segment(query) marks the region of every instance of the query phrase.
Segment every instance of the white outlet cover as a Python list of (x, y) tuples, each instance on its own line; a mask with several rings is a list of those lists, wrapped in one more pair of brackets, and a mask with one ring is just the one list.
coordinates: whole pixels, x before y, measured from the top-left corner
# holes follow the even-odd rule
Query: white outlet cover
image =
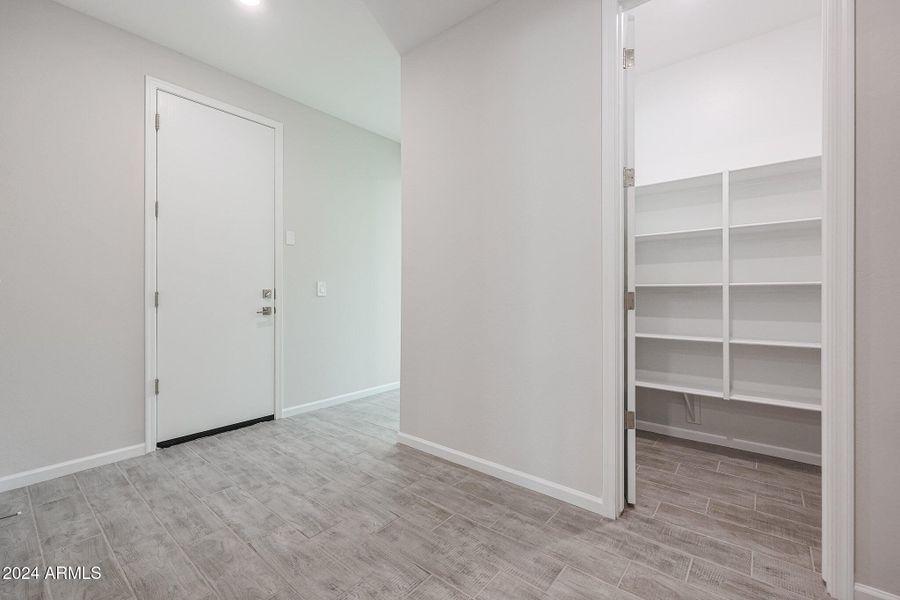
[(291, 246), (295, 245), (296, 241), (296, 236), (295, 231), (289, 230), (285, 232), (285, 244)]
[(317, 281), (317, 297), (325, 297), (327, 294), (327, 285), (325, 281)]

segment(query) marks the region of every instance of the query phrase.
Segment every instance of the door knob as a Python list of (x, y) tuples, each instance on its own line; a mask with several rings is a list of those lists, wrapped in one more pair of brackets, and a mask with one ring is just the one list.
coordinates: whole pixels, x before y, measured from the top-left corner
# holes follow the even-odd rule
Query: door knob
[(273, 307), (263, 307), (261, 310), (257, 311), (257, 314), (260, 314), (266, 316), (271, 315), (275, 312)]

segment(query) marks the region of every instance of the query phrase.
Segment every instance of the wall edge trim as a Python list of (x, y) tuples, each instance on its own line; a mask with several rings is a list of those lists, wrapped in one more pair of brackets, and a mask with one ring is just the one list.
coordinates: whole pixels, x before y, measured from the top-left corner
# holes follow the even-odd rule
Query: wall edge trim
[(393, 382), (327, 398), (314, 401), (307, 403), (284, 408), (281, 412), (281, 418), (289, 417), (326, 408), (347, 402), (379, 394), (384, 392), (396, 390), (400, 388), (400, 382)]
[(638, 420), (637, 429), (693, 441), (708, 443), (735, 449), (778, 457), (784, 459), (815, 465), (821, 465), (821, 454), (737, 438), (733, 438), (708, 432), (699, 431), (646, 421)]
[(855, 600), (900, 600), (900, 595), (893, 594), (861, 583), (855, 583)]
[(602, 498), (536, 476), (420, 438), (399, 431), (397, 438), (399, 443), (454, 463), (562, 501), (606, 517), (610, 507)]
[(8, 491), (97, 467), (145, 454), (145, 447), (143, 442), (138, 444), (77, 458), (24, 471), (0, 477), (0, 492)]

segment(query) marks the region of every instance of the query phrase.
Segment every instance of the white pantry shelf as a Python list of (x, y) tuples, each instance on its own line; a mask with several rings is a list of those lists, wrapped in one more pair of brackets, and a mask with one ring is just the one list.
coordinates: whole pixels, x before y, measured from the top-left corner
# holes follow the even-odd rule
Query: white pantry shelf
[(721, 344), (723, 342), (723, 338), (719, 337), (699, 336), (686, 335), (664, 334), (636, 333), (635, 337), (639, 339), (646, 339), (669, 340), (693, 342), (706, 343), (717, 343)]
[(823, 204), (820, 156), (646, 186), (636, 187), (630, 229), (629, 276), (637, 293), (629, 341), (635, 353), (630, 383), (636, 387), (808, 411), (821, 411), (821, 346), (822, 226)]
[(723, 283), (636, 283), (635, 288), (698, 288), (723, 287)]
[[(732, 393), (728, 400), (757, 404), (817, 412), (821, 412), (821, 405), (816, 403), (744, 394), (736, 394)], [(716, 390), (644, 381), (635, 381), (636, 387), (656, 390), (715, 398), (723, 398), (723, 392)]]
[(699, 235), (714, 233), (721, 233), (723, 228), (720, 226), (715, 226), (713, 227), (706, 227), (654, 232), (639, 234), (635, 234), (634, 237), (636, 240), (661, 238), (668, 237), (677, 237)]
[(727, 284), (732, 287), (765, 287), (788, 286), (822, 286), (822, 281), (758, 281), (756, 282), (732, 282)]
[(791, 348), (812, 349), (821, 349), (821, 343), (815, 342), (788, 341), (784, 340), (764, 340), (754, 339), (732, 338), (729, 343), (736, 345), (748, 345)]
[(817, 412), (821, 412), (822, 408), (820, 403), (806, 402), (769, 397), (757, 396), (745, 394), (737, 394), (731, 393), (730, 400), (780, 407), (804, 410)]
[(681, 393), (711, 397), (717, 397), (721, 398), (722, 394), (721, 390), (715, 390), (661, 383), (645, 381), (635, 381), (636, 387)]
[(811, 217), (807, 218), (803, 218), (780, 220), (734, 224), (730, 225), (730, 230), (742, 230), (760, 228), (773, 228), (803, 226), (821, 224), (823, 218), (819, 217)]

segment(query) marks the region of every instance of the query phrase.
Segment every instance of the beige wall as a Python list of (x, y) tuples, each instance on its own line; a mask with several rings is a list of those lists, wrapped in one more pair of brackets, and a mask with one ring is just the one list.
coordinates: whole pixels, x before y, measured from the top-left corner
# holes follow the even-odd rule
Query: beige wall
[(602, 456), (600, 384), (601, 347), (600, 300), (600, 1), (503, 0), (402, 58), (403, 143), (403, 280), (401, 430), (407, 434), (599, 497)]
[[(399, 145), (46, 0), (1, 0), (0, 5), (0, 363), (0, 476), (144, 442), (143, 264), (144, 260), (144, 77), (148, 74), (283, 122), (285, 227), (297, 231), (297, 245), (285, 248), (285, 407), (397, 381), (399, 373), (399, 290), (400, 258)], [(315, 298), (315, 280), (328, 280), (328, 298)]]
[(897, 312), (900, 301), (900, 278), (898, 233), (900, 229), (900, 53), (900, 3), (896, 0), (857, 0), (857, 91), (856, 328), (856, 581), (900, 596), (900, 423), (900, 317)]

